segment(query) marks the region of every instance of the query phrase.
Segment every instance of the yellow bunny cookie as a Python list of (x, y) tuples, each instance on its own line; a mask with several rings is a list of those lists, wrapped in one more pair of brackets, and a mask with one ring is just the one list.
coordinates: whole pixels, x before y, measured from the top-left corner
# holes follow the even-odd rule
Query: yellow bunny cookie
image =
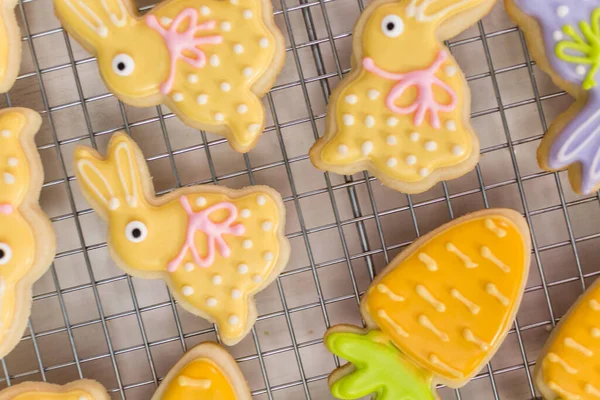
[(352, 174), (362, 170), (370, 170), (384, 185), (408, 193), (419, 193), (428, 189), (440, 180), (456, 178), (471, 170), (479, 160), (479, 142), (470, 125), (470, 96), (466, 81), (452, 56), (442, 42), (466, 29), (487, 13), (496, 2), (492, 0), (375, 0), (362, 14), (354, 30), (353, 59), (353, 71), (334, 92), (330, 100), (326, 132), (324, 137), (317, 141), (310, 151), (311, 160), (317, 168), (342, 174)]
[(93, 380), (85, 379), (81, 379), (63, 386), (42, 382), (25, 382), (5, 389), (0, 392), (0, 400), (109, 400), (110, 398), (105, 388), (99, 383)]
[(110, 141), (107, 159), (103, 159), (96, 151), (86, 147), (77, 147), (75, 155), (76, 175), (84, 195), (100, 215), (109, 222), (108, 243), (113, 257), (124, 270), (135, 277), (164, 279), (181, 305), (189, 311), (216, 323), (224, 343), (232, 345), (240, 341), (250, 330), (256, 318), (253, 295), (274, 280), (286, 264), (289, 256), (289, 244), (284, 235), (285, 209), (280, 195), (270, 187), (258, 186), (235, 190), (209, 185), (190, 187), (177, 190), (159, 198), (155, 197), (150, 175), (140, 150), (125, 133), (116, 133)]
[(7, 92), (13, 85), (17, 77), (21, 60), (21, 40), (20, 31), (16, 19), (14, 8), (17, 4), (17, 0), (3, 0), (0, 9), (0, 93)]
[(109, 90), (126, 103), (137, 106), (149, 106), (165, 103), (188, 125), (224, 135), (236, 151), (246, 152), (253, 148), (264, 128), (265, 112), (260, 99), (272, 86), (285, 58), (285, 47), (282, 35), (274, 24), (270, 0), (165, 0), (143, 16), (139, 16), (133, 0), (54, 0), (55, 12), (65, 28), (89, 51), (97, 56), (100, 71)]
[(51, 223), (37, 205), (44, 176), (40, 159), (33, 138), (41, 123), (39, 114), (25, 108), (12, 108), (0, 111), (0, 357), (4, 357), (16, 346), (25, 330), (31, 307), (31, 286), (46, 270), (52, 262), (55, 252), (56, 243)]

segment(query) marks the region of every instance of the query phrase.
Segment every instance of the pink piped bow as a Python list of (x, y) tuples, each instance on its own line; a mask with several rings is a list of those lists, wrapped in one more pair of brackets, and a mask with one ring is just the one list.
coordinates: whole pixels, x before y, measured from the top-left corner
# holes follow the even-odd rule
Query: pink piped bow
[[(160, 89), (163, 94), (167, 94), (171, 91), (175, 79), (176, 63), (178, 59), (182, 59), (195, 68), (203, 68), (206, 64), (206, 55), (198, 46), (208, 44), (219, 44), (223, 42), (223, 37), (219, 35), (200, 37), (195, 36), (200, 31), (215, 29), (216, 21), (213, 20), (198, 24), (198, 11), (192, 8), (186, 8), (177, 15), (167, 30), (159, 23), (155, 15), (150, 14), (146, 16), (146, 22), (149, 27), (157, 31), (165, 40), (170, 56), (170, 71), (167, 80), (161, 84)], [(178, 32), (186, 19), (189, 19), (188, 27), (184, 31)], [(184, 55), (184, 51), (192, 52), (195, 58)]]
[[(238, 212), (236, 207), (233, 203), (227, 202), (218, 203), (199, 212), (194, 212), (186, 196), (180, 197), (180, 203), (188, 215), (188, 223), (185, 242), (183, 247), (177, 257), (170, 262), (167, 268), (169, 272), (174, 272), (182, 262), (188, 251), (191, 251), (195, 263), (200, 267), (208, 267), (212, 265), (215, 258), (217, 245), (220, 254), (224, 257), (230, 257), (231, 250), (221, 235), (228, 234), (239, 236), (245, 233), (245, 227), (241, 224), (232, 224), (237, 218)], [(199, 231), (203, 232), (207, 237), (207, 253), (205, 257), (201, 258), (195, 246), (194, 242), (195, 234)], [(227, 210), (229, 213), (228, 217), (222, 222), (216, 223), (210, 220), (209, 215), (214, 212), (223, 209)]]
[[(413, 71), (404, 74), (392, 73), (379, 68), (375, 63), (373, 59), (367, 57), (363, 59), (363, 66), (367, 71), (371, 72), (384, 79), (398, 82), (389, 92), (386, 99), (386, 107), (395, 113), (403, 115), (414, 113), (414, 125), (419, 126), (423, 123), (426, 113), (430, 111), (430, 124), (436, 129), (441, 128), (439, 112), (448, 112), (453, 111), (456, 107), (458, 102), (456, 93), (450, 86), (435, 76), (435, 75), (448, 56), (447, 52), (443, 50), (438, 53), (436, 60), (432, 65), (426, 69)], [(406, 90), (414, 86), (417, 88), (418, 92), (415, 101), (407, 107), (398, 107), (394, 102), (403, 95)], [(441, 104), (436, 101), (433, 90), (434, 85), (439, 87), (450, 96), (450, 102), (447, 104)]]

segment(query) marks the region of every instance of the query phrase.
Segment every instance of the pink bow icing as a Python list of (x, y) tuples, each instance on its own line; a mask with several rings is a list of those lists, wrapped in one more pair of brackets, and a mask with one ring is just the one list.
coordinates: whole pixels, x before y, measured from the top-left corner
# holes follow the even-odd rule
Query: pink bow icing
[[(238, 212), (236, 207), (233, 203), (227, 202), (218, 203), (199, 212), (194, 213), (187, 197), (182, 196), (179, 201), (189, 217), (188, 222), (185, 244), (176, 258), (169, 262), (167, 270), (173, 273), (181, 263), (188, 251), (191, 251), (194, 260), (197, 265), (204, 268), (212, 265), (215, 258), (215, 243), (218, 247), (219, 253), (224, 257), (229, 257), (232, 252), (222, 236), (224, 234), (231, 234), (237, 236), (244, 234), (246, 228), (241, 224), (233, 224), (237, 217)], [(197, 231), (203, 232), (207, 237), (207, 253), (205, 258), (201, 258), (194, 243), (195, 235)], [(220, 223), (216, 223), (210, 220), (209, 215), (214, 212), (223, 209), (227, 210), (229, 213), (228, 217)]]
[(14, 207), (10, 204), (4, 203), (0, 203), (0, 212), (1, 214), (10, 215), (14, 211)]
[[(410, 114), (416, 111), (414, 118), (414, 126), (420, 126), (423, 122), (428, 110), (430, 113), (430, 123), (436, 130), (441, 127), (439, 115), (439, 111), (446, 112), (453, 111), (456, 107), (458, 102), (456, 93), (450, 86), (435, 76), (435, 75), (448, 56), (447, 51), (441, 50), (438, 54), (433, 64), (426, 69), (413, 71), (404, 74), (392, 73), (379, 68), (371, 58), (364, 58), (362, 64), (367, 71), (371, 72), (384, 79), (398, 82), (389, 92), (386, 99), (386, 106), (391, 111), (398, 114), (405, 115)], [(403, 95), (406, 90), (414, 85), (418, 89), (417, 97), (413, 103), (406, 107), (399, 107), (395, 105), (395, 101)], [(448, 94), (451, 99), (449, 104), (441, 104), (436, 101), (433, 90), (434, 85), (438, 86)]]
[[(168, 30), (164, 29), (155, 16), (151, 14), (146, 16), (146, 22), (149, 27), (157, 31), (165, 40), (170, 56), (170, 70), (168, 78), (161, 84), (160, 89), (163, 94), (168, 94), (171, 90), (173, 86), (175, 78), (176, 63), (178, 59), (182, 59), (195, 68), (203, 68), (206, 64), (206, 56), (203, 50), (200, 49), (196, 46), (207, 44), (219, 44), (223, 42), (223, 37), (219, 35), (200, 37), (194, 36), (200, 31), (214, 29), (217, 22), (213, 20), (198, 24), (198, 11), (192, 8), (186, 8), (179, 13), (172, 22)], [(179, 32), (186, 19), (190, 19), (186, 30)], [(194, 54), (195, 58), (184, 55), (184, 51), (188, 51)]]

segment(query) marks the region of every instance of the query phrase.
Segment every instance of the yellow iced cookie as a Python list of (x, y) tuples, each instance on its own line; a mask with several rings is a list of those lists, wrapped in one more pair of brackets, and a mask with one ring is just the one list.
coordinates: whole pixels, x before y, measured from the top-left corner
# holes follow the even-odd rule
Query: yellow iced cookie
[(0, 9), (1, 16), (0, 17), (0, 93), (7, 92), (13, 85), (17, 77), (21, 61), (21, 37), (19, 28), (17, 23), (14, 9), (18, 0), (3, 0)]
[(142, 17), (137, 13), (135, 2), (131, 0), (54, 0), (55, 12), (63, 25), (88, 51), (97, 56), (100, 71), (109, 90), (125, 103), (142, 107), (165, 104), (190, 126), (224, 135), (236, 151), (246, 152), (254, 147), (265, 126), (265, 111), (260, 99), (272, 86), (285, 58), (285, 47), (282, 35), (274, 24), (270, 0), (164, 0)]
[(117, 133), (111, 139), (106, 160), (92, 148), (78, 147), (75, 153), (76, 175), (85, 197), (95, 209), (108, 223), (108, 242), (112, 256), (120, 267), (132, 275), (144, 278), (160, 278), (166, 281), (175, 297), (184, 308), (217, 324), (224, 344), (232, 345), (240, 341), (252, 327), (256, 318), (253, 296), (275, 279), (286, 264), (289, 257), (289, 244), (284, 235), (285, 209), (280, 195), (270, 187), (258, 186), (235, 190), (209, 185), (183, 188), (157, 198), (142, 153), (132, 140), (123, 133)]
[(109, 400), (110, 398), (104, 387), (99, 383), (93, 380), (85, 379), (75, 381), (63, 386), (42, 382), (27, 382), (10, 387), (0, 392), (0, 400)]
[(41, 161), (33, 139), (41, 124), (41, 117), (32, 110), (21, 108), (12, 108), (0, 111), (0, 357), (4, 357), (17, 345), (25, 330), (31, 307), (31, 288), (33, 283), (45, 272), (52, 262), (55, 252), (56, 243), (51, 223), (39, 207), (38, 201), (44, 177)]
[(191, 399), (214, 400), (248, 400), (252, 398), (247, 384), (238, 366), (229, 353), (220, 346), (214, 343), (203, 343), (188, 351), (171, 370), (165, 378), (151, 400), (176, 400)]
[(354, 29), (353, 56), (353, 70), (335, 90), (330, 100), (325, 136), (316, 142), (310, 152), (310, 158), (317, 168), (342, 174), (353, 174), (365, 169), (373, 174), (386, 186), (408, 193), (421, 193), (441, 180), (459, 177), (474, 168), (479, 158), (479, 142), (470, 125), (470, 93), (465, 79), (456, 62), (443, 42), (466, 29), (487, 13), (496, 2), (493, 0), (375, 0), (362, 14)]
[(372, 283), (361, 302), (361, 312), (368, 326), (367, 331), (344, 325), (335, 326), (326, 333), (325, 343), (333, 353), (352, 362), (331, 374), (329, 383), (334, 397), (342, 399), (358, 399), (371, 393), (376, 400), (425, 400), (436, 399), (435, 384), (440, 383), (456, 388), (466, 384), (495, 353), (512, 324), (521, 299), (529, 268), (530, 244), (528, 226), (520, 214), (511, 210), (492, 209), (465, 216), (441, 227), (418, 240), (394, 259)]

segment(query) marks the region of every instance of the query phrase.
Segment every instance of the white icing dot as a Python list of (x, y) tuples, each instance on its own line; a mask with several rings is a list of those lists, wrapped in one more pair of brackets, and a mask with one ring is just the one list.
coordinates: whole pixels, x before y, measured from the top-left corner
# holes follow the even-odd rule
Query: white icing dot
[(392, 167), (394, 167), (397, 163), (397, 159), (393, 157), (392, 157), (387, 160), (386, 165), (391, 168)]
[(215, 285), (220, 285), (222, 282), (222, 277), (219, 275), (214, 275), (212, 278), (212, 283)]
[(353, 116), (349, 114), (344, 114), (342, 117), (343, 122), (345, 126), (350, 126), (354, 125), (355, 120)]
[(348, 154), (348, 147), (346, 145), (342, 144), (340, 144), (339, 146), (338, 144), (337, 150), (340, 155), (344, 156)]
[(570, 10), (568, 6), (564, 5), (562, 5), (558, 7), (556, 11), (558, 17), (562, 18), (566, 17), (569, 13)]
[(238, 273), (242, 274), (246, 274), (247, 273), (249, 268), (247, 264), (240, 264), (237, 269)]
[(374, 100), (378, 98), (380, 93), (379, 92), (379, 91), (372, 89), (370, 89), (367, 94), (370, 100)]
[(240, 44), (235, 44), (233, 47), (233, 49), (234, 53), (238, 54), (242, 54), (244, 51), (244, 47)]
[(211, 56), (209, 61), (211, 66), (215, 67), (220, 65), (220, 59), (218, 55), (215, 54), (211, 55)]
[(253, 73), (253, 69), (249, 67), (247, 67), (243, 69), (242, 72), (245, 77), (251, 77)]
[(225, 21), (220, 24), (221, 30), (225, 31), (227, 32), (231, 30), (231, 23), (227, 21)]
[(196, 205), (200, 207), (204, 207), (207, 203), (206, 197), (200, 196), (198, 197), (197, 197), (195, 201)]
[(228, 319), (228, 323), (231, 325), (237, 325), (239, 322), (239, 317), (235, 315), (230, 315)]
[(237, 0), (230, 0), (230, 2), (232, 5), (236, 5), (240, 2)]
[(559, 41), (563, 39), (564, 37), (563, 33), (561, 31), (557, 30), (553, 32), (553, 37), (555, 41)]
[(255, 283), (260, 283), (262, 281), (262, 277), (260, 275), (256, 274), (255, 274), (252, 279)]
[(161, 17), (160, 20), (161, 24), (164, 25), (169, 25), (172, 21), (172, 19), (168, 17)]
[(349, 104), (356, 104), (358, 100), (358, 98), (357, 96), (352, 94), (353, 95), (348, 95), (345, 97), (345, 101)]
[(208, 100), (208, 95), (204, 94), (202, 94), (198, 96), (196, 100), (198, 104), (203, 105), (207, 104)]
[(427, 141), (424, 145), (425, 149), (430, 152), (437, 150), (438, 146), (438, 144), (434, 141)]
[(252, 248), (253, 244), (252, 240), (248, 239), (244, 239), (242, 243), (242, 247), (245, 249), (249, 249)]
[(417, 132), (412, 132), (409, 136), (410, 140), (414, 142), (417, 142), (420, 138), (420, 134)]
[(266, 197), (262, 195), (260, 195), (257, 197), (257, 201), (258, 205), (262, 206), (266, 204)]
[(225, 117), (224, 116), (222, 113), (216, 113), (214, 116), (215, 120), (218, 121), (223, 121)]
[(375, 119), (373, 116), (369, 115), (365, 118), (365, 126), (368, 128), (372, 128), (375, 124)]
[(2, 130), (1, 133), (4, 138), (7, 138), (11, 136), (11, 132), (8, 130)]
[(5, 172), (3, 175), (4, 182), (9, 185), (11, 185), (15, 183), (15, 178), (12, 174)]
[(175, 102), (179, 102), (183, 101), (184, 97), (182, 93), (176, 92), (175, 92), (172, 97)]
[(248, 112), (248, 106), (244, 104), (240, 104), (237, 108), (237, 112), (241, 114), (244, 114)]
[(274, 254), (271, 252), (265, 252), (263, 256), (264, 260), (267, 261), (272, 261), (274, 257)]
[(231, 297), (234, 299), (238, 299), (240, 298), (242, 294), (240, 290), (238, 289), (232, 289), (231, 293)]
[(78, 400), (88, 400), (87, 396), (83, 395), (81, 395)]
[(451, 131), (455, 131), (456, 129), (456, 125), (455, 121), (451, 120), (450, 120), (446, 122), (446, 128)]
[(445, 72), (447, 76), (451, 77), (455, 75), (457, 71), (456, 67), (452, 65), (447, 65), (445, 69)]
[(421, 168), (419, 171), (419, 175), (423, 177), (424, 177), (428, 176), (429, 172), (427, 168)]
[(194, 289), (190, 286), (187, 285), (182, 287), (182, 292), (184, 296), (190, 296), (194, 293)]
[(262, 230), (267, 232), (272, 230), (273, 225), (272, 222), (268, 221), (266, 221), (262, 223), (261, 226)]
[(247, 218), (251, 216), (251, 211), (248, 209), (242, 209), (240, 213), (240, 214), (243, 218)]
[(388, 135), (386, 139), (386, 143), (389, 145), (395, 145), (397, 144), (397, 140), (395, 136), (391, 135)]
[(415, 165), (417, 161), (417, 157), (414, 155), (408, 155), (405, 160), (406, 164), (410, 166)]
[(459, 145), (454, 145), (452, 148), (452, 154), (456, 156), (460, 156), (464, 154), (464, 152), (463, 148)]
[(13, 157), (12, 157), (8, 159), (8, 164), (10, 167), (14, 167), (18, 165), (18, 159)]
[(120, 205), (120, 201), (116, 198), (115, 199), (114, 197), (110, 199), (108, 205), (110, 210), (114, 210), (118, 209)]
[(198, 82), (198, 75), (194, 74), (189, 74), (188, 77), (188, 82), (193, 84)]
[(206, 305), (210, 307), (213, 307), (217, 305), (217, 300), (215, 298), (211, 297), (210, 297), (206, 299)]
[(251, 19), (253, 16), (253, 14), (251, 10), (244, 10), (242, 14), (245, 19)]
[(225, 92), (229, 92), (231, 89), (231, 85), (227, 82), (222, 82), (220, 85), (220, 89)]
[(184, 270), (188, 272), (189, 272), (193, 271), (194, 267), (194, 264), (190, 262), (184, 264)]
[(259, 130), (261, 126), (260, 124), (250, 124), (248, 127), (248, 131), (251, 133), (257, 133)]
[(578, 65), (575, 70), (578, 75), (582, 76), (586, 75), (587, 71), (586, 67), (582, 65)]
[(206, 16), (210, 14), (210, 8), (206, 6), (201, 6), (200, 9), (200, 13), (204, 16)]
[(370, 154), (372, 152), (373, 148), (374, 147), (372, 142), (371, 141), (367, 141), (363, 143), (361, 148), (362, 152), (363, 155), (366, 156)]
[(387, 119), (386, 123), (389, 127), (393, 127), (397, 126), (397, 125), (399, 121), (397, 118), (392, 116)]
[(269, 40), (266, 38), (261, 38), (259, 41), (259, 43), (260, 47), (265, 48), (267, 48), (269, 45)]

